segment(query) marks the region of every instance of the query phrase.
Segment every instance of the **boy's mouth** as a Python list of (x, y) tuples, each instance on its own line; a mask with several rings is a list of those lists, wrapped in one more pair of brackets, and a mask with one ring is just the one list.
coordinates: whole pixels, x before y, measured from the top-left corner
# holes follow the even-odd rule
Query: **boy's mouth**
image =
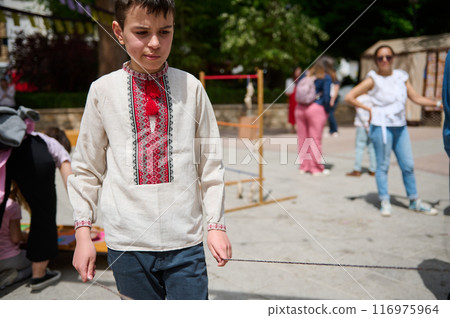
[(160, 56), (156, 55), (144, 55), (145, 58), (149, 60), (156, 60), (160, 58)]

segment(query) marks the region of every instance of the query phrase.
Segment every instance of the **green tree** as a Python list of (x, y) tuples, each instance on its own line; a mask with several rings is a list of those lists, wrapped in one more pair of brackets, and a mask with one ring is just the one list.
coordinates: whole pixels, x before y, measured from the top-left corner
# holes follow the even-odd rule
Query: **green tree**
[(223, 12), (228, 12), (231, 8), (229, 1), (177, 0), (176, 5), (175, 30), (173, 44), (169, 62), (173, 66), (185, 70), (194, 74), (198, 74), (202, 70), (208, 73), (216, 73), (225, 65), (223, 57), (220, 51), (220, 29), (221, 25), (220, 16)]
[[(448, 13), (450, 9), (450, 2), (439, 0), (375, 0), (346, 1), (324, 0), (319, 1), (301, 0), (291, 0), (292, 3), (300, 4), (304, 9), (305, 14), (314, 18), (330, 37), (329, 43), (323, 43), (320, 48), (325, 49), (334, 41), (338, 39), (329, 51), (331, 55), (357, 59), (365, 49), (382, 39), (389, 39), (450, 32), (450, 19), (448, 19)], [(354, 23), (340, 38), (340, 35), (371, 5), (372, 5), (359, 20)]]
[(294, 65), (308, 66), (314, 60), (318, 53), (317, 49), (320, 43), (328, 39), (327, 34), (319, 27), (318, 23), (307, 16), (299, 5), (292, 5), (286, 0), (262, 0), (258, 1), (248, 0), (232, 0), (232, 11), (221, 15), (223, 23), (221, 48), (223, 53), (228, 55), (234, 65), (242, 64), (246, 71), (253, 71), (256, 67), (282, 71), (289, 73)]

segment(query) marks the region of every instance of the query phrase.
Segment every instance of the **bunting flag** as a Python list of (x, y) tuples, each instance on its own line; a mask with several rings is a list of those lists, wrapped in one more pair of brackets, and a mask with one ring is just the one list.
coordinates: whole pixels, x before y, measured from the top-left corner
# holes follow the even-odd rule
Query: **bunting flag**
[(65, 29), (64, 30), (64, 25), (62, 21), (58, 19), (54, 19), (56, 20), (53, 20), (55, 28), (57, 33), (64, 33)]
[(97, 7), (91, 7), (82, 3), (78, 0), (60, 0), (61, 4), (66, 6), (70, 9), (87, 16), (92, 20), (88, 21), (85, 19), (69, 19), (55, 16), (51, 16), (10, 8), (0, 5), (0, 23), (7, 23), (8, 19), (12, 19), (14, 25), (20, 27), (21, 23), (21, 17), (23, 23), (23, 18), (28, 18), (29, 22), (33, 28), (36, 28), (43, 24), (46, 30), (54, 30), (58, 33), (78, 34), (81, 35), (89, 34), (93, 35), (96, 31), (94, 24), (99, 23), (103, 25), (111, 25), (114, 18), (113, 13)]
[(76, 30), (78, 32), (76, 33), (81, 35), (86, 33), (85, 30), (85, 26), (82, 21), (77, 21), (75, 24)]
[(75, 4), (73, 0), (67, 0), (67, 5), (69, 8), (70, 9), (74, 11), (75, 9), (76, 11), (76, 8)]
[(14, 25), (16, 26), (20, 26), (20, 18), (18, 14), (14, 12), (11, 13), (12, 17), (13, 21), (14, 21)]
[(87, 34), (93, 34), (94, 32), (94, 25), (92, 23), (88, 22), (86, 23), (84, 24), (86, 25), (84, 25), (87, 32)]
[(0, 10), (0, 22), (2, 23), (6, 23), (6, 17), (4, 12)]
[(36, 23), (34, 17), (30, 15), (31, 16), (28, 16), (31, 26), (34, 28), (36, 27)]
[[(82, 3), (78, 0), (60, 0), (60, 4), (67, 6), (70, 10), (75, 11), (79, 12), (77, 13), (83, 14), (101, 23), (105, 22), (108, 23), (113, 20), (114, 16), (114, 13), (97, 7), (92, 9), (91, 8), (90, 6)], [(99, 12), (100, 12), (109, 17), (105, 17), (101, 20), (99, 20)]]
[[(37, 28), (39, 24), (36, 22), (41, 21), (39, 25), (44, 25), (45, 29), (50, 30), (54, 30), (58, 33), (77, 34), (82, 35), (91, 34), (91, 35), (95, 33), (94, 22), (88, 21), (84, 19), (80, 20), (63, 18), (52, 16), (48, 16), (40, 14), (28, 12), (6, 7), (0, 5), (0, 23), (7, 23), (7, 18), (11, 18), (15, 26), (21, 27), (21, 18), (27, 18), (33, 28)], [(105, 14), (103, 20), (110, 21), (112, 16)], [(89, 7), (85, 6), (83, 12), (86, 13), (84, 10), (85, 8), (88, 12), (92, 11)], [(67, 4), (67, 0), (60, 0), (62, 4)]]
[(52, 27), (52, 20), (48, 18), (43, 18), (44, 25), (47, 30), (50, 30)]
[(74, 34), (74, 26), (72, 22), (73, 21), (65, 20), (64, 23), (65, 28), (68, 34)]

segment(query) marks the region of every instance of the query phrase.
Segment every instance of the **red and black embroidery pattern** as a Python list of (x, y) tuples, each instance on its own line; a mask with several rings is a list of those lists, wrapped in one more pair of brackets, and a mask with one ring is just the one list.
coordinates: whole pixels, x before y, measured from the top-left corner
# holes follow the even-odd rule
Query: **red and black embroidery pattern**
[(166, 72), (167, 72), (167, 67), (159, 74), (151, 75), (136, 73), (124, 67), (125, 70), (130, 74), (128, 79), (130, 107), (130, 117), (133, 124), (133, 134), (134, 136), (133, 151), (134, 177), (137, 185), (169, 183), (173, 181), (172, 168), (172, 110), (171, 112), (172, 105)]

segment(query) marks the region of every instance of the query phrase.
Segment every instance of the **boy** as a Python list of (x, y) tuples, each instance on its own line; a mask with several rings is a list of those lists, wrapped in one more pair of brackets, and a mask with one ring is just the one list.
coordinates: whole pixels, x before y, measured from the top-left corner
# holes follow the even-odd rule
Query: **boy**
[(209, 249), (220, 267), (231, 257), (231, 245), (226, 234), (223, 211), (224, 189), (223, 177), (224, 169), (221, 160), (206, 159), (206, 154), (213, 151), (208, 146), (202, 147), (199, 158), (195, 161), (194, 138), (218, 138), (219, 134), (211, 104), (201, 84), (190, 74), (168, 67), (166, 60), (170, 52), (173, 38), (175, 5), (173, 0), (118, 0), (116, 4), (116, 19), (113, 23), (113, 30), (119, 42), (124, 45), (131, 59), (119, 70), (104, 76), (93, 83), (90, 89), (80, 129), (79, 137), (73, 159), (74, 176), (69, 179), (69, 197), (73, 207), (77, 242), (73, 262), (83, 281), (92, 280), (95, 272), (95, 249), (90, 238), (90, 226), (95, 221), (97, 206), (103, 215), (109, 261), (120, 293), (134, 299), (207, 299), (207, 278), (203, 245), (203, 217), (208, 229), (207, 241)]

